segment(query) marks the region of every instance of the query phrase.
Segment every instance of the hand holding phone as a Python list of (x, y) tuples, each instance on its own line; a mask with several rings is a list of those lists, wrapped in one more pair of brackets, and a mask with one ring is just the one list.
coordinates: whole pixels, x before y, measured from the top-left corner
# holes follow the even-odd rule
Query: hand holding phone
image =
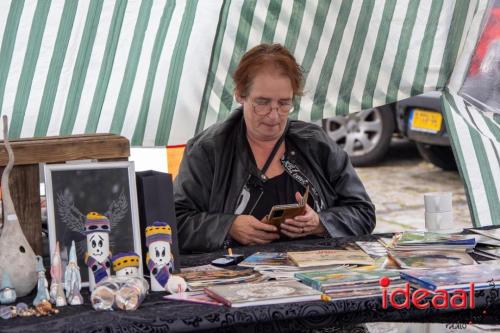
[(307, 186), (305, 193), (300, 203), (293, 204), (277, 205), (273, 206), (270, 212), (267, 216), (266, 223), (271, 224), (279, 228), (279, 227), (285, 220), (289, 218), (293, 218), (297, 216), (305, 214), (308, 197), (309, 191), (309, 186)]

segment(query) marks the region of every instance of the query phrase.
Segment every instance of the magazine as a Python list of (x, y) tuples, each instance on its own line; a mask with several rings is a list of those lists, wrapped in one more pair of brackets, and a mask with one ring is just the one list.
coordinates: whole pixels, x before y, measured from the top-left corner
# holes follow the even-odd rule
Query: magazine
[(416, 251), (395, 251), (389, 250), (388, 253), (391, 258), (402, 268), (432, 268), (449, 267), (467, 265), (473, 265), (477, 263), (466, 253), (459, 251), (426, 251), (422, 250)]
[(288, 256), (292, 262), (296, 264), (299, 267), (312, 267), (316, 266), (339, 265), (351, 264), (354, 265), (373, 265), (374, 261), (371, 257), (361, 250), (312, 250), (314, 251), (292, 252), (288, 252)]
[(290, 280), (286, 282), (280, 281), (276, 281), (260, 283), (254, 283), (239, 285), (234, 285), (214, 286), (205, 288), (205, 292), (211, 297), (231, 307), (240, 307), (262, 305), (320, 300), (322, 293), (294, 280)]

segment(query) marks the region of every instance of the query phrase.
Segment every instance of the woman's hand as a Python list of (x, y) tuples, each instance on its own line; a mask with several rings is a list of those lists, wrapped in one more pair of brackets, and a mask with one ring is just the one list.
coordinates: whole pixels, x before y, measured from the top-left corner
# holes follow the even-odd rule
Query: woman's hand
[(275, 226), (261, 222), (251, 215), (239, 215), (234, 221), (229, 231), (229, 235), (238, 242), (243, 245), (267, 244), (274, 240), (279, 239), (279, 234), (277, 229)]
[[(309, 235), (322, 235), (326, 233), (326, 230), (320, 221), (319, 216), (306, 202), (306, 210), (304, 214), (296, 217), (292, 219), (286, 219), (281, 225), (281, 232), (287, 236), (291, 238), (295, 238), (302, 237)], [(303, 196), (297, 191), (295, 195), (297, 202), (301, 202)]]

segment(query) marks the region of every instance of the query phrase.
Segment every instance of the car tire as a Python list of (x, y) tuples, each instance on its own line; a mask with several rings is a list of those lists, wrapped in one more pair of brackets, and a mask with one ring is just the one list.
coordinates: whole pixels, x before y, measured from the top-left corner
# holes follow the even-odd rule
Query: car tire
[(372, 165), (380, 161), (388, 151), (390, 143), (395, 127), (395, 118), (393, 109), (390, 107), (382, 107), (365, 110), (344, 116), (336, 116), (325, 120), (324, 127), (330, 137), (347, 152), (353, 165), (358, 167)]
[(419, 152), (423, 159), (444, 170), (455, 171), (457, 170), (457, 166), (451, 147), (447, 146), (432, 145), (419, 142), (416, 142), (417, 148)]

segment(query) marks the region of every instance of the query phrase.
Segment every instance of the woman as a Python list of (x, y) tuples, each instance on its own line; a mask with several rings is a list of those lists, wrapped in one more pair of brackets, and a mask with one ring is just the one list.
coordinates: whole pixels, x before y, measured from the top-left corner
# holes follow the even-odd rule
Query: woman
[[(242, 105), (225, 121), (214, 125), (197, 135), (188, 142), (174, 187), (176, 215), (178, 221), (179, 245), (182, 252), (202, 252), (215, 250), (226, 246), (264, 244), (283, 238), (295, 238), (319, 236), (341, 236), (367, 234), (371, 232), (375, 225), (374, 207), (344, 151), (329, 139), (322, 129), (315, 125), (299, 121), (288, 120), (288, 116), (292, 109), (294, 96), (302, 95), (302, 71), (292, 55), (280, 44), (263, 44), (253, 48), (243, 56), (234, 74), (236, 100)], [(275, 226), (265, 223), (265, 216), (273, 205), (299, 202), (307, 185), (311, 189), (305, 213), (282, 223), (279, 230)]]

